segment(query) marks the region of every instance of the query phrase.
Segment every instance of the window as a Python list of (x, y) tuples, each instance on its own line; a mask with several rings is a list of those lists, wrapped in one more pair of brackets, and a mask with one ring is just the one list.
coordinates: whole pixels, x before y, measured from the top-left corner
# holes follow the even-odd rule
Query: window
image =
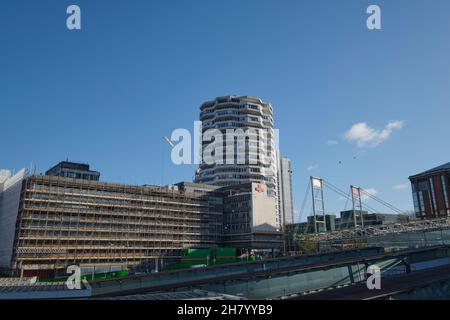
[(425, 211), (423, 195), (422, 191), (420, 191), (419, 194), (419, 201), (420, 211), (423, 212)]
[(426, 180), (422, 180), (424, 181), (419, 181), (418, 184), (418, 191), (427, 191), (428, 189), (428, 184)]
[(429, 180), (431, 192), (432, 203), (432, 207), (436, 210), (437, 210), (436, 199), (434, 187), (433, 180), (432, 176), (431, 178), (430, 176)]
[(441, 182), (444, 195), (445, 203), (447, 209), (449, 209), (449, 203), (447, 189), (447, 185), (445, 183), (445, 178), (443, 175), (439, 178), (441, 178)]
[(417, 193), (413, 192), (412, 196), (413, 196), (414, 209), (416, 214), (419, 214), (420, 212), (419, 199), (418, 201)]

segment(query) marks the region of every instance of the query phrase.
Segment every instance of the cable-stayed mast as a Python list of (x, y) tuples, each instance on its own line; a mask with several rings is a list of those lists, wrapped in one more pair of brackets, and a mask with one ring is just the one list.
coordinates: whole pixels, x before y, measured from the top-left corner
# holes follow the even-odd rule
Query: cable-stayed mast
[[(323, 179), (311, 176), (310, 178), (311, 180), (312, 202), (314, 222), (314, 229), (315, 233), (319, 233), (323, 231), (327, 232), (326, 221), (324, 204), (323, 189)], [(323, 228), (320, 228), (320, 225), (323, 225)]]
[[(363, 228), (364, 230), (364, 222), (362, 206), (361, 195), (361, 188), (353, 186), (350, 186), (351, 190), (352, 203), (354, 222), (354, 228), (356, 229), (360, 226), (362, 230)], [(358, 223), (358, 216), (359, 218), (360, 224), (359, 226)]]

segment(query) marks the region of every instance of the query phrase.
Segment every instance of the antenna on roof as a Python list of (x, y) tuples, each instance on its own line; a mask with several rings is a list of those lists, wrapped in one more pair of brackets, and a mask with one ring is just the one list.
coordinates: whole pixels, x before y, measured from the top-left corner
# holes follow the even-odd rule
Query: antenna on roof
[(34, 175), (35, 173), (35, 167), (31, 161), (30, 164), (28, 171), (29, 176), (30, 175)]

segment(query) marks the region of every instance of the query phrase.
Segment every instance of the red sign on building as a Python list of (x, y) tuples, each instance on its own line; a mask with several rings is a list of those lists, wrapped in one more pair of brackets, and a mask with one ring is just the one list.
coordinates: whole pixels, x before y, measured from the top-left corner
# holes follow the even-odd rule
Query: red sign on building
[(259, 183), (255, 189), (255, 191), (259, 192), (260, 193), (264, 192), (265, 190), (264, 185), (260, 184)]

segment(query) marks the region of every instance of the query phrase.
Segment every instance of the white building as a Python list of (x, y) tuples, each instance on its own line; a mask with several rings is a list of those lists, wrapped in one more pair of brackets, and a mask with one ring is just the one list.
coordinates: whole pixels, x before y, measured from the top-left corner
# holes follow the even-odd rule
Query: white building
[(11, 258), (13, 254), (13, 249), (16, 229), (16, 225), (21, 193), (22, 187), (22, 182), (26, 175), (26, 170), (23, 169), (13, 176), (10, 171), (4, 170), (0, 170), (0, 271), (8, 270), (10, 265)]
[[(277, 164), (276, 150), (273, 123), (273, 111), (271, 105), (257, 97), (243, 96), (225, 96), (206, 102), (201, 105), (200, 119), (202, 123), (203, 140), (205, 140), (205, 131), (210, 130), (219, 130), (223, 136), (223, 143), (219, 157), (223, 158), (223, 163), (207, 163), (204, 158), (195, 182), (223, 186), (229, 186), (246, 183), (262, 183), (266, 185), (268, 194), (275, 198), (275, 214), (278, 227), (280, 226), (280, 219), (278, 209)], [(246, 134), (244, 139), (230, 137), (229, 132), (240, 130)], [(210, 142), (201, 141), (203, 150), (209, 146)]]

